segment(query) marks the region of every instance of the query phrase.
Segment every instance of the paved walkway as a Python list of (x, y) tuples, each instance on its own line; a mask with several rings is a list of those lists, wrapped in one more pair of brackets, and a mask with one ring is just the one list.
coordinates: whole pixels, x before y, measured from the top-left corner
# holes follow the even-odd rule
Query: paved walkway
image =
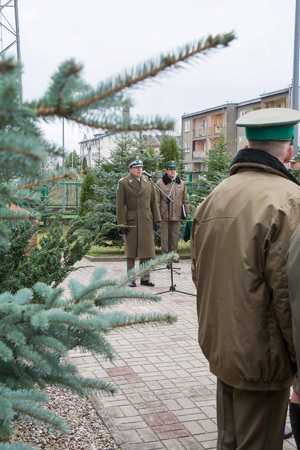
[[(197, 341), (197, 328), (195, 298), (195, 292), (190, 273), (190, 260), (183, 260), (173, 266), (173, 272), (166, 268), (154, 271), (150, 278), (155, 284), (155, 289), (139, 286), (135, 289), (148, 290), (159, 293), (163, 292), (161, 302), (151, 305), (134, 302), (124, 303), (122, 309), (132, 313), (148, 311), (169, 312), (178, 315), (178, 321), (172, 325), (155, 327), (151, 326), (123, 329), (109, 335), (109, 340), (117, 352), (117, 359), (112, 362), (103, 360), (90, 354), (76, 352), (71, 355), (72, 359), (76, 364), (83, 375), (112, 381), (119, 389), (119, 393), (112, 397), (105, 396), (92, 399), (95, 408), (122, 450), (153, 450), (157, 449), (186, 450), (216, 449), (217, 430), (216, 425), (215, 390), (215, 378), (209, 371), (207, 362), (200, 350)], [(100, 265), (107, 266), (109, 275), (114, 278), (125, 274), (125, 261), (93, 262), (84, 259), (80, 264), (90, 266), (69, 275), (87, 283), (94, 268)], [(284, 450), (295, 449), (294, 438), (284, 441)], [(170, 280), (173, 273), (173, 285)], [(171, 285), (176, 288), (173, 292)]]

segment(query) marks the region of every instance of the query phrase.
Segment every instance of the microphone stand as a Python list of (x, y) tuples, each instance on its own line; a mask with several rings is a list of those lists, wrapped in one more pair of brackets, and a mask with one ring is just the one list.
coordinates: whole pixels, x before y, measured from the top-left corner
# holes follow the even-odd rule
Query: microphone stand
[[(151, 175), (145, 172), (144, 171), (144, 175), (146, 175), (155, 188), (159, 190), (160, 192), (165, 198), (167, 202), (168, 212), (168, 252), (172, 252), (171, 233), (171, 227), (170, 208), (170, 204), (175, 202), (174, 201), (168, 194), (167, 194), (157, 185), (154, 182)], [(185, 292), (176, 290), (176, 284), (174, 284), (174, 281), (173, 272), (179, 275), (181, 274), (177, 271), (181, 269), (177, 267), (175, 271), (174, 267), (173, 269), (173, 263), (171, 262), (167, 264), (166, 268), (153, 269), (156, 270), (163, 270), (167, 269), (170, 270), (171, 276), (171, 283), (170, 287), (168, 291), (159, 292), (157, 295), (158, 295), (170, 292), (176, 292), (174, 291), (184, 294), (193, 296), (197, 296), (196, 295), (188, 292)], [(175, 179), (171, 182), (175, 183)]]

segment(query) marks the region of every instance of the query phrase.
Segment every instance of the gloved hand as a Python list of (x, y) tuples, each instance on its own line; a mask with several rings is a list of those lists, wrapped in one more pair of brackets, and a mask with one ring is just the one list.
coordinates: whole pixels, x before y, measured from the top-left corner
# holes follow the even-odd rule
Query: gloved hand
[(153, 227), (154, 231), (158, 231), (160, 227), (160, 223), (158, 222), (153, 222)]

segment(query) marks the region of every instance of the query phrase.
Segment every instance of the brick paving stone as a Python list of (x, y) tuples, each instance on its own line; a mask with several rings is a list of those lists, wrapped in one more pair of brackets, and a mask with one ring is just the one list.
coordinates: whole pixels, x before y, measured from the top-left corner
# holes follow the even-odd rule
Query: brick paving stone
[(182, 388), (182, 390), (181, 390), (184, 395), (184, 397), (188, 398), (192, 398), (194, 403), (195, 401), (195, 399), (201, 399), (201, 397), (198, 393), (195, 388), (195, 386), (192, 387)]
[(166, 448), (170, 450), (186, 450), (182, 443), (181, 445), (180, 439), (171, 439), (171, 438), (164, 441), (165, 447)]
[(169, 412), (164, 412), (166, 413), (159, 413), (158, 415), (161, 420), (166, 424), (171, 424), (177, 422), (177, 418), (176, 417), (173, 413)]
[[(92, 402), (99, 415), (117, 441), (122, 450), (215, 450), (217, 439), (216, 412), (216, 378), (210, 373), (208, 364), (198, 345), (197, 334), (196, 297), (187, 293), (196, 294), (191, 278), (190, 260), (182, 260), (179, 265), (180, 269), (173, 272), (176, 291), (170, 291), (171, 281), (170, 270), (153, 271), (151, 278), (156, 286), (150, 292), (160, 294), (161, 301), (142, 303), (137, 300), (126, 301), (126, 312), (134, 314), (141, 312), (169, 312), (177, 315), (178, 321), (171, 326), (131, 328), (122, 328), (106, 337), (115, 350), (117, 358), (112, 361), (105, 360), (99, 355), (94, 355), (77, 350), (70, 352), (70, 358), (77, 366), (80, 373), (115, 383), (120, 390), (115, 396), (92, 396)], [(125, 275), (126, 267), (125, 259), (118, 261), (98, 262), (94, 260), (88, 261), (84, 259), (79, 265), (91, 265), (77, 271), (76, 275), (71, 274), (63, 284), (66, 288), (69, 279), (73, 276), (84, 285), (88, 282), (95, 266), (107, 266), (107, 279)], [(283, 450), (295, 450), (296, 446), (293, 439), (284, 441)], [(149, 289), (139, 285), (137, 291), (149, 291)]]
[(130, 431), (125, 431), (124, 430), (123, 435), (126, 439), (129, 444), (137, 443), (141, 444), (142, 442), (142, 440), (138, 433), (134, 430), (128, 430)]
[(121, 387), (122, 392), (126, 395), (130, 394), (133, 392), (142, 394), (144, 392), (150, 388), (142, 383), (138, 384), (140, 385), (124, 384)]
[(215, 450), (217, 445), (217, 441), (215, 440), (211, 440), (213, 441), (201, 441), (201, 446), (202, 444), (203, 449), (208, 450)]
[(138, 364), (137, 366), (135, 362), (132, 362), (133, 370), (134, 368), (135, 373), (140, 374), (144, 374), (146, 371), (144, 367), (141, 367), (143, 366)]
[(158, 432), (157, 430), (158, 437), (162, 440), (164, 440), (174, 438), (178, 438), (182, 437), (189, 436), (189, 432), (183, 427), (177, 430), (173, 430), (167, 431), (169, 430)]
[(125, 406), (121, 407), (121, 409), (126, 417), (135, 416), (137, 415), (137, 411), (136, 408), (131, 405), (129, 406)]
[(184, 424), (185, 427), (187, 423), (192, 422), (196, 420), (200, 423), (201, 423), (208, 418), (206, 417), (201, 411), (196, 414), (187, 415), (181, 414), (178, 417), (178, 418), (182, 424)]
[(81, 372), (82, 376), (90, 378), (97, 378), (94, 373), (93, 371), (85, 370), (81, 370)]
[(94, 363), (95, 363), (95, 358), (92, 356), (85, 356), (87, 357), (83, 357), (83, 362), (87, 365)]
[(132, 369), (130, 367), (126, 366), (122, 366), (118, 367), (114, 367), (107, 370), (107, 372), (111, 377), (120, 376), (130, 375), (130, 374), (134, 373)]
[(158, 438), (156, 434), (149, 428), (144, 428), (140, 430), (139, 431), (140, 436), (143, 441), (142, 447), (144, 450), (144, 443), (148, 443), (157, 441)]
[(127, 422), (121, 421), (117, 421), (116, 419), (116, 423), (118, 427), (118, 429), (124, 436), (124, 432), (130, 431), (131, 430), (135, 430), (138, 434), (138, 431), (145, 428), (145, 423), (140, 421), (135, 421), (137, 422), (131, 421)]
[(143, 447), (141, 448), (140, 444), (131, 444), (130, 449), (128, 450), (162, 450), (166, 448), (164, 444), (160, 441), (155, 441), (157, 442), (152, 442), (148, 444), (147, 443), (143, 443)]
[(127, 397), (129, 401), (132, 405), (136, 404), (140, 404), (139, 405), (144, 403), (143, 400), (142, 396), (141, 394), (133, 393), (132, 394), (128, 394)]
[(205, 448), (201, 445), (201, 443), (199, 447), (199, 442), (193, 437), (189, 437), (185, 438), (180, 438), (179, 440), (180, 442), (183, 446), (185, 450), (202, 450)]
[(152, 392), (159, 391), (161, 389), (161, 385), (158, 382), (154, 381), (149, 381), (147, 384), (150, 390), (154, 391)]
[(187, 397), (183, 397), (178, 399), (178, 403), (182, 406), (183, 409), (186, 409), (191, 408), (193, 410), (195, 407), (195, 405), (193, 401)]
[(148, 414), (156, 414), (168, 411), (165, 405), (161, 404), (155, 405), (156, 404), (151, 404), (144, 407), (139, 407), (139, 412), (141, 415)]
[(178, 389), (178, 385), (177, 387), (175, 384), (170, 388), (162, 388), (156, 391), (156, 393), (157, 397), (163, 401), (175, 399), (183, 398), (184, 396), (181, 391), (179, 393)]
[(189, 431), (191, 435), (203, 434), (205, 431), (200, 424), (201, 424), (201, 420), (197, 421), (198, 420), (191, 420), (193, 421), (185, 422), (184, 423), (185, 428)]
[(161, 381), (165, 381), (165, 375), (158, 370), (154, 370), (156, 371), (153, 371), (141, 374), (140, 377), (144, 382), (149, 382), (153, 381), (153, 380), (158, 382)]
[(184, 417), (190, 416), (192, 417), (194, 415), (203, 413), (197, 408), (183, 408), (177, 411), (176, 412), (176, 416), (179, 417), (186, 416)]
[(164, 423), (163, 420), (160, 418), (158, 414), (143, 414), (142, 416), (145, 421), (148, 425), (152, 427), (165, 424)]
[(95, 376), (95, 378), (102, 379), (106, 381), (110, 381), (109, 380), (107, 376), (107, 373), (98, 366), (99, 367), (95, 370), (93, 372)]
[(121, 408), (117, 406), (112, 406), (114, 407), (107, 407), (106, 409), (109, 415), (112, 417), (116, 418), (120, 417), (124, 417), (124, 413), (123, 413)]
[(201, 425), (206, 432), (212, 432), (217, 431), (217, 428), (216, 421), (211, 420), (207, 419), (205, 419), (201, 421)]
[(179, 405), (179, 403), (177, 401), (173, 400), (167, 400), (164, 402), (166, 406), (169, 410), (174, 412), (175, 411), (178, 409), (181, 409), (181, 405)]
[(215, 418), (217, 417), (217, 413), (216, 408), (215, 406), (206, 406), (202, 407), (202, 410), (207, 417), (211, 418)]

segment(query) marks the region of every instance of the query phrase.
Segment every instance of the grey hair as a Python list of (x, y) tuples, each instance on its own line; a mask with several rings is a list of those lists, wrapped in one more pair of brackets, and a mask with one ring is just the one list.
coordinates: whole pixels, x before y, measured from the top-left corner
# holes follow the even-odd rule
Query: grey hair
[(283, 158), (288, 147), (292, 145), (292, 144), (291, 140), (249, 140), (249, 145), (251, 148), (255, 148), (261, 150), (262, 150), (274, 156), (279, 159)]

